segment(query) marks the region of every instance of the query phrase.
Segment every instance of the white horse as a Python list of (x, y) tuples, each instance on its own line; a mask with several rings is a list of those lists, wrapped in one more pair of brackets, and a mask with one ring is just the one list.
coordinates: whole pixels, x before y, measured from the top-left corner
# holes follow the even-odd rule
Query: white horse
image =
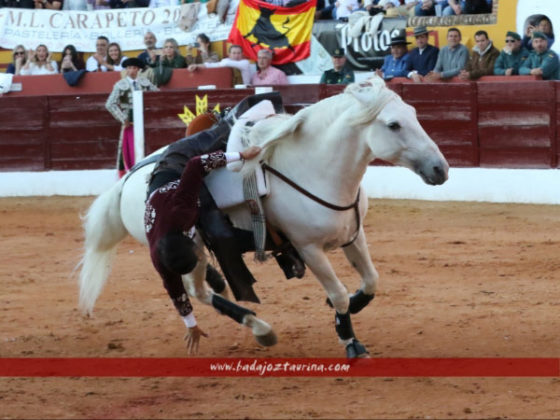
[[(429, 185), (439, 185), (447, 180), (448, 164), (441, 152), (419, 124), (414, 108), (404, 103), (399, 96), (387, 88), (380, 78), (374, 77), (366, 82), (348, 86), (343, 93), (323, 100), (299, 111), (296, 115), (280, 115), (260, 121), (251, 129), (248, 140), (263, 147), (262, 160), (268, 165), (270, 194), (263, 198), (263, 205), (268, 222), (286, 235), (325, 290), (329, 300), (336, 311), (335, 328), (349, 357), (364, 356), (368, 352), (356, 338), (352, 329), (350, 314), (360, 312), (373, 298), (378, 284), (378, 274), (371, 260), (362, 223), (368, 207), (368, 201), (360, 183), (369, 163), (376, 158), (411, 169)], [(125, 182), (121, 180), (111, 189), (98, 197), (89, 210), (85, 222), (85, 251), (80, 279), (80, 306), (90, 313), (110, 272), (110, 260), (118, 243), (129, 233), (146, 244), (143, 223), (146, 176), (153, 169), (153, 164), (140, 169)], [(252, 312), (229, 301), (227, 307), (220, 306), (220, 311), (249, 327), (260, 344), (269, 345), (277, 342), (272, 328)], [(333, 269), (325, 252), (342, 246), (348, 260), (362, 278), (359, 291), (350, 296)], [(215, 294), (204, 284), (207, 260), (203, 258), (193, 272), (183, 277), (187, 290), (205, 304), (215, 304)], [(245, 205), (227, 210), (236, 226), (247, 228), (250, 223)], [(247, 161), (243, 171), (252, 171), (257, 163)], [(290, 181), (309, 193), (303, 195)]]

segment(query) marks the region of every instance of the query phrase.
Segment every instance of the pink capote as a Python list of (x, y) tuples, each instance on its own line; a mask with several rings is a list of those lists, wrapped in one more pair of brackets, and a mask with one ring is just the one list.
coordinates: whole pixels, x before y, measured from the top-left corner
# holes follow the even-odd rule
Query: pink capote
[(124, 128), (123, 132), (122, 145), (122, 153), (125, 170), (129, 171), (135, 163), (134, 142), (134, 130), (132, 124), (128, 127)]

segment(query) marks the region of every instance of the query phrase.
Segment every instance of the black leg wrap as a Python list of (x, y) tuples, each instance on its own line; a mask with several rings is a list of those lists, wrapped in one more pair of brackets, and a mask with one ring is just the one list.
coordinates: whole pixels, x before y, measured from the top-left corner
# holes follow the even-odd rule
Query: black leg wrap
[(370, 301), (374, 299), (375, 294), (370, 295), (366, 295), (360, 288), (351, 297), (350, 295), (349, 311), (351, 314), (355, 314), (359, 312), (368, 305)]
[(215, 293), (222, 293), (226, 287), (226, 282), (218, 271), (212, 266), (208, 263), (206, 271), (206, 281)]
[(346, 346), (346, 350), (347, 358), (354, 358), (363, 357), (369, 353), (364, 345), (356, 339), (354, 339), (353, 341)]
[(350, 313), (340, 314), (336, 311), (335, 318), (335, 328), (339, 338), (343, 340), (347, 340), (354, 337), (354, 332), (352, 326), (351, 320)]
[(244, 316), (249, 314), (256, 315), (256, 313), (227, 300), (222, 297), (218, 295), (214, 294), (212, 298), (212, 306), (223, 314), (242, 324)]

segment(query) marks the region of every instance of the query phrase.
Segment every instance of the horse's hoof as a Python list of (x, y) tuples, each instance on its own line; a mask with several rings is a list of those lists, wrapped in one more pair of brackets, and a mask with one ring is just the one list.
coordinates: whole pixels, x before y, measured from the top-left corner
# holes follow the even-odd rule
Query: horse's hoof
[(256, 335), (254, 336), (257, 342), (261, 345), (267, 347), (272, 346), (276, 344), (278, 340), (276, 335), (272, 329), (270, 332), (264, 335)]
[(353, 339), (351, 343), (349, 343), (346, 347), (346, 352), (347, 358), (364, 358), (369, 357), (369, 353), (364, 345), (357, 340), (358, 339)]

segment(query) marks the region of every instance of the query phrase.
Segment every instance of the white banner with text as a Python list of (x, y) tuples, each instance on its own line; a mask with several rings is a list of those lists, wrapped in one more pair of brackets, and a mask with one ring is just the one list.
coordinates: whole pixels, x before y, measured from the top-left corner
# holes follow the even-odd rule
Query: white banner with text
[[(188, 5), (170, 7), (117, 9), (90, 11), (73, 11), (69, 10), (59, 11), (11, 8), (0, 8), (0, 47), (10, 49), (19, 44), (34, 49), (40, 44), (44, 44), (53, 52), (61, 52), (66, 45), (73, 44), (80, 52), (95, 52), (95, 41), (98, 36), (104, 35), (112, 42), (118, 42), (123, 51), (144, 49), (143, 37), (146, 32), (152, 31), (158, 39), (158, 46), (161, 46), (166, 38), (175, 38), (181, 46), (193, 44), (199, 32), (207, 34), (213, 42), (227, 39), (231, 28), (231, 23), (222, 24), (216, 15), (208, 15), (205, 7), (200, 7), (195, 23), (188, 16)], [(183, 29), (185, 19), (190, 19), (187, 29)]]

